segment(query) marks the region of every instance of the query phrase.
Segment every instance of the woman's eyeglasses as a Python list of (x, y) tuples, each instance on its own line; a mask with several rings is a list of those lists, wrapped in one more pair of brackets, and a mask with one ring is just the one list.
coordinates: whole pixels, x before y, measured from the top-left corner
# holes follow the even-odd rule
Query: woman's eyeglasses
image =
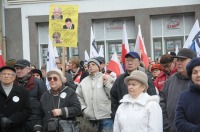
[(48, 81), (52, 81), (53, 78), (53, 81), (57, 81), (59, 79), (56, 77), (48, 77), (48, 79), (47, 77)]

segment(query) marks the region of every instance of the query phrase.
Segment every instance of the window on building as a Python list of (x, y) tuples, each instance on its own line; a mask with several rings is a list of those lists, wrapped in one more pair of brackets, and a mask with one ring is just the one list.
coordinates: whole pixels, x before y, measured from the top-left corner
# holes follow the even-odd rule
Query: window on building
[(169, 52), (175, 52), (175, 49), (177, 45), (180, 50), (182, 48), (191, 30), (195, 20), (194, 19), (194, 13), (189, 13), (185, 14), (173, 14), (167, 15), (151, 16), (151, 33), (152, 43), (153, 43), (151, 47), (152, 47), (152, 57), (153, 55), (155, 60), (157, 58), (160, 56)]
[(93, 27), (95, 39), (97, 43), (98, 49), (99, 51), (100, 45), (103, 45), (104, 53), (104, 54), (106, 61), (110, 60), (110, 57), (111, 59), (113, 53), (116, 51), (118, 55), (121, 55), (121, 49), (123, 34), (123, 24), (127, 25), (126, 26), (127, 35), (128, 39), (129, 45), (130, 50), (133, 51), (136, 37), (135, 30), (135, 22), (133, 18), (117, 18), (113, 19), (93, 20)]

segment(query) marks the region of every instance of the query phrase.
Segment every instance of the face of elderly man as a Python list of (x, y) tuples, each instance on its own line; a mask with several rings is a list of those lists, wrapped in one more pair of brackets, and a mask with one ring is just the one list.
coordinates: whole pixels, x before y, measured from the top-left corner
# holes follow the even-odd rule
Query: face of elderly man
[(126, 66), (126, 70), (131, 73), (132, 71), (136, 70), (139, 65), (140, 65), (140, 61), (136, 58), (130, 57), (132, 56), (127, 56), (125, 59)]
[(16, 78), (16, 74), (11, 70), (10, 69), (6, 69), (4, 70), (0, 73), (1, 77), (1, 81), (4, 85), (8, 85), (14, 82), (15, 78)]
[(53, 12), (54, 18), (55, 19), (59, 19), (62, 14), (62, 12), (61, 8), (55, 8)]

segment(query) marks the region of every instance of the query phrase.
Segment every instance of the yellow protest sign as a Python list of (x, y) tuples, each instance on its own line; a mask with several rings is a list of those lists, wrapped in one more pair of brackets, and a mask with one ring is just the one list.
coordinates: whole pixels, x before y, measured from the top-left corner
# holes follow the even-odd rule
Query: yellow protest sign
[(77, 43), (78, 27), (78, 6), (74, 5), (50, 5), (49, 24), (49, 35), (51, 39), (53, 46), (60, 47), (77, 47)]

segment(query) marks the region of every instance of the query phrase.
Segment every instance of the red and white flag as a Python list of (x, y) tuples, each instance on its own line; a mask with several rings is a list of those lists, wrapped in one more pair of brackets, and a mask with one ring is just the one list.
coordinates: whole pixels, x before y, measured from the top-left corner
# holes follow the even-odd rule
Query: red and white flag
[(115, 54), (113, 54), (111, 59), (108, 63), (107, 68), (107, 70), (109, 70), (115, 73), (116, 73), (117, 77), (121, 74), (125, 72), (124, 71), (122, 67), (122, 65), (121, 65), (116, 52), (113, 53)]
[(98, 57), (99, 55), (97, 50), (97, 46), (93, 32), (93, 30), (91, 26), (91, 30), (90, 43), (90, 58)]
[(134, 51), (136, 52), (140, 55), (141, 61), (143, 61), (145, 65), (145, 67), (148, 67), (149, 63), (147, 54), (143, 39), (142, 40), (142, 35), (140, 27), (140, 25), (138, 25), (138, 33), (135, 46)]
[(2, 50), (0, 48), (0, 67), (1, 67), (5, 66), (5, 62), (2, 55)]
[(121, 60), (123, 65), (124, 71), (125, 69), (125, 56), (130, 50), (129, 51), (129, 46), (127, 37), (126, 26), (127, 25), (123, 24), (123, 33), (122, 46), (122, 55), (121, 56), (122, 60)]

